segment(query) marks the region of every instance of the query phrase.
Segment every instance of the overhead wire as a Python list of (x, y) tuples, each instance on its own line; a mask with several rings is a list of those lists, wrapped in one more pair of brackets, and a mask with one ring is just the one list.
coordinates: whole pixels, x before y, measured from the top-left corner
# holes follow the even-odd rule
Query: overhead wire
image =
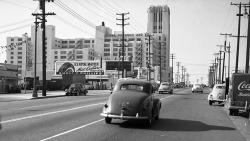
[(21, 23), (26, 22), (33, 20), (33, 18), (28, 18), (30, 19), (27, 19), (19, 21), (5, 25), (1, 25), (0, 28), (0, 29), (3, 28), (9, 27), (15, 25), (17, 25)]

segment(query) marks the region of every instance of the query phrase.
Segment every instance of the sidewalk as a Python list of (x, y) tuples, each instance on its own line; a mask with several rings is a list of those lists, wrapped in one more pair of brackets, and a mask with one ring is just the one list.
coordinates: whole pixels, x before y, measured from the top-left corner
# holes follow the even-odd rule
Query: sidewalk
[[(22, 90), (21, 93), (12, 93), (4, 94), (0, 94), (0, 100), (1, 98), (5, 98), (22, 99), (38, 99), (47, 98), (62, 97), (66, 96), (64, 91), (46, 91), (46, 96), (42, 96), (42, 92), (40, 89), (37, 93), (38, 97), (32, 97), (33, 93), (33, 90), (26, 90), (26, 94), (24, 90)], [(88, 90), (88, 94), (86, 95), (93, 95), (106, 94), (110, 94), (110, 90)]]

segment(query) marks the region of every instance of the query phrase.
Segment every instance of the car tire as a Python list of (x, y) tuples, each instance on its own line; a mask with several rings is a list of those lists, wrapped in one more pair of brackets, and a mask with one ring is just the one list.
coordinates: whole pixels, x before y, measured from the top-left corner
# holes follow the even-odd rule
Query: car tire
[(209, 105), (212, 105), (213, 101), (211, 100), (209, 100)]
[(160, 115), (160, 111), (159, 109), (157, 116), (153, 119), (158, 120)]
[(112, 118), (105, 117), (105, 122), (108, 124), (110, 124), (112, 120)]
[(191, 92), (194, 93), (194, 91)]

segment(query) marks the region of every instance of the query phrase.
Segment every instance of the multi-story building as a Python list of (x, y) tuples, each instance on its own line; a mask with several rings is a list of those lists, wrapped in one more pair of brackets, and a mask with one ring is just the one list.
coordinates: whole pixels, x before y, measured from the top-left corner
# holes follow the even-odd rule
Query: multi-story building
[[(104, 22), (99, 26), (96, 27), (96, 31), (95, 38), (60, 39), (55, 37), (55, 26), (49, 25), (46, 26), (46, 71), (46, 79), (50, 80), (55, 73), (55, 61), (88, 61), (101, 59), (113, 61), (116, 60), (120, 62), (123, 57), (125, 61), (131, 61), (132, 70), (138, 74), (141, 72), (140, 67), (148, 71), (150, 67), (151, 80), (160, 80), (160, 76), (161, 76), (162, 81), (171, 81), (171, 69), (169, 65), (170, 53), (170, 11), (167, 5), (163, 6), (151, 6), (148, 10), (148, 22), (147, 33), (125, 34), (124, 43), (125, 41), (124, 52), (124, 56), (122, 51), (122, 36), (121, 32), (115, 31), (113, 34), (111, 28), (105, 26)], [(7, 52), (7, 59), (8, 63), (19, 65), (21, 69), (19, 75), (22, 81), (24, 77), (34, 77), (35, 35), (35, 26), (31, 26), (31, 38), (26, 34), (21, 37), (7, 37), (7, 46), (14, 46), (11, 50)], [(42, 79), (42, 31), (39, 26), (37, 34), (37, 50), (36, 54), (37, 58), (37, 75), (41, 81)], [(161, 60), (161, 72), (159, 70), (160, 60)], [(149, 35), (152, 40), (149, 45)], [(159, 72), (163, 74), (159, 76)], [(114, 72), (110, 73), (114, 75)], [(146, 73), (148, 76), (149, 72)]]

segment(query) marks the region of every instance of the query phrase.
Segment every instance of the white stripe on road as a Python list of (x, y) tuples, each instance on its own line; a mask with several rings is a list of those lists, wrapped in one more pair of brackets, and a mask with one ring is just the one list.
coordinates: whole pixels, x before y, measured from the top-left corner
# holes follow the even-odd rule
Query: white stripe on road
[(84, 106), (72, 108), (70, 109), (68, 109), (57, 111), (47, 113), (41, 114), (30, 116), (20, 118), (8, 120), (0, 122), (0, 123), (5, 124), (3, 123), (8, 123), (24, 120), (34, 118), (43, 116), (55, 114), (65, 112), (79, 109), (89, 107), (98, 105), (105, 104), (105, 102), (103, 103), (98, 103)]
[(41, 141), (46, 141), (57, 137), (71, 132), (75, 131), (88, 126), (99, 122), (104, 120), (105, 119), (102, 119), (95, 121), (84, 125), (73, 129), (69, 130), (65, 132), (63, 132), (59, 134), (57, 134), (53, 136), (40, 140)]
[(21, 110), (33, 108), (41, 107), (54, 105), (58, 105), (67, 104), (79, 102), (84, 101), (94, 100), (99, 99), (103, 99), (103, 97), (99, 98), (96, 98), (88, 99), (73, 101), (66, 102), (56, 103), (49, 104), (39, 105), (34, 106), (19, 108), (15, 109), (11, 109), (1, 110), (2, 111), (12, 111)]

